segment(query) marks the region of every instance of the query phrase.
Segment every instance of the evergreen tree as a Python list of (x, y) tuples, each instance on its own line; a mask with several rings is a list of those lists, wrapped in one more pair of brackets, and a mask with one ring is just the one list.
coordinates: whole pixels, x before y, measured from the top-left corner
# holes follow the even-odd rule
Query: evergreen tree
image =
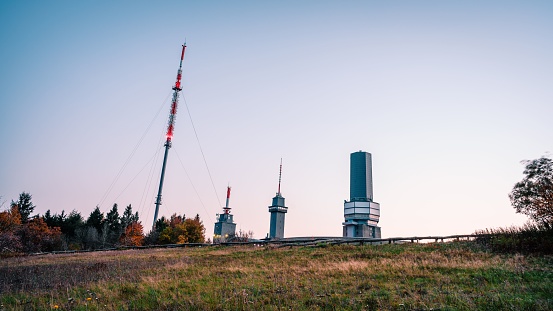
[(101, 233), (104, 219), (104, 215), (100, 211), (99, 207), (97, 205), (96, 207), (90, 215), (86, 222), (86, 226), (92, 227), (96, 229), (96, 234)]
[(118, 232), (120, 229), (121, 224), (120, 221), (120, 217), (118, 211), (118, 205), (115, 203), (112, 208), (106, 215), (106, 219), (105, 219), (108, 224), (109, 228), (110, 231), (114, 232)]
[(125, 210), (122, 217), (121, 218), (121, 225), (123, 229), (123, 230), (134, 221), (135, 221), (133, 213), (131, 204), (129, 204), (125, 209)]
[(169, 223), (167, 219), (163, 216), (157, 220), (155, 224), (155, 231), (157, 232), (161, 232), (166, 229), (165, 228), (169, 226)]
[(122, 228), (121, 221), (118, 211), (118, 207), (116, 203), (115, 203), (110, 211), (106, 215), (105, 224), (106, 222), (107, 227), (105, 226), (103, 227), (107, 230), (105, 238), (106, 238), (108, 243), (115, 244), (118, 242), (119, 238), (123, 232)]
[(84, 227), (84, 221), (80, 213), (74, 210), (65, 218), (63, 218), (63, 210), (60, 216), (60, 218), (64, 220), (63, 221), (61, 227), (62, 231), (67, 237), (71, 239), (76, 238), (76, 230), (80, 228)]
[(29, 219), (31, 214), (34, 210), (35, 206), (32, 202), (32, 197), (29, 193), (23, 192), (19, 195), (19, 199), (16, 203), (12, 200), (11, 204), (12, 208), (13, 206), (17, 206), (20, 214), (22, 223), (26, 223)]
[(53, 227), (54, 219), (54, 218), (51, 214), (50, 210), (47, 210), (43, 217), (44, 221), (46, 222), (48, 226)]

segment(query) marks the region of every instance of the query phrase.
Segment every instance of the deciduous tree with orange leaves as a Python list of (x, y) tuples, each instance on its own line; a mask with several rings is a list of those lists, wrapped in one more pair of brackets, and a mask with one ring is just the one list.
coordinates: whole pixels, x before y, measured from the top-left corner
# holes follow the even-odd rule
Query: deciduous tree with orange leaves
[(139, 222), (132, 222), (131, 224), (126, 227), (125, 231), (122, 235), (120, 239), (120, 243), (123, 245), (128, 246), (141, 246), (143, 243), (144, 237), (142, 224)]
[(16, 230), (14, 229), (21, 224), (21, 216), (17, 205), (11, 205), (10, 209), (2, 212), (0, 212), (0, 233)]
[(34, 217), (26, 224), (21, 226), (18, 233), (21, 237), (25, 251), (29, 252), (52, 251), (60, 248), (61, 242), (61, 229), (58, 227), (48, 227), (48, 226), (42, 217)]
[(201, 243), (205, 243), (205, 227), (197, 214), (195, 218), (187, 218), (184, 216), (179, 216), (174, 214), (168, 219), (164, 219), (164, 224), (156, 227), (163, 228), (159, 233), (159, 238), (153, 243), (166, 244)]
[(21, 223), (21, 217), (17, 205), (12, 205), (9, 210), (4, 211), (0, 213), (0, 254), (5, 253), (12, 253), (21, 252), (23, 248), (20, 237), (16, 234), (16, 230), (20, 227)]

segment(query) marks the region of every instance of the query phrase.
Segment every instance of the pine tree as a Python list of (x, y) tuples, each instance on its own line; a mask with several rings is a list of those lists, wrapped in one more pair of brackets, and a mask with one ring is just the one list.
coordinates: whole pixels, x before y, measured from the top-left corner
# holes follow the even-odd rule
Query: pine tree
[(32, 202), (32, 197), (29, 193), (23, 192), (19, 195), (19, 199), (16, 203), (12, 200), (11, 204), (12, 208), (13, 206), (17, 206), (20, 214), (22, 223), (26, 223), (29, 219), (31, 214), (34, 210), (35, 206)]
[(116, 203), (115, 203), (112, 208), (107, 214), (105, 220), (107, 226), (107, 230), (106, 234), (107, 242), (113, 244), (117, 243), (124, 229), (121, 225), (121, 221), (120, 217), (118, 213), (118, 207)]
[(104, 217), (103, 213), (101, 213), (99, 208), (97, 205), (96, 207), (90, 215), (86, 222), (87, 225), (96, 229), (97, 233), (100, 233), (102, 230), (102, 228)]

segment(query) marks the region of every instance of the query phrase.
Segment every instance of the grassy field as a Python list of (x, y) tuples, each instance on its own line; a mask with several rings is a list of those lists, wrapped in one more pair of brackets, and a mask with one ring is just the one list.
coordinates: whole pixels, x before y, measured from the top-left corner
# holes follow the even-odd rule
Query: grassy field
[(449, 243), (386, 245), (376, 246), (333, 246), (280, 248), (262, 247), (216, 247), (134, 250), (9, 258), (0, 260), (0, 301), (2, 310), (214, 310), (498, 310), (553, 310), (553, 257), (494, 254), (471, 242), (454, 242)]

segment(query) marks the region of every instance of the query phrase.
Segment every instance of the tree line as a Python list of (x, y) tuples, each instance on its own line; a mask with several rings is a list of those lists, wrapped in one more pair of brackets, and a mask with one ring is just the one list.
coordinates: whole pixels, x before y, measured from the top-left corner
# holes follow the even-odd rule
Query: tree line
[(92, 250), (110, 248), (122, 246), (135, 246), (160, 244), (201, 243), (205, 242), (205, 227), (197, 214), (193, 219), (174, 214), (170, 218), (162, 217), (157, 221), (153, 230), (146, 234), (137, 212), (133, 212), (131, 205), (126, 206), (121, 216), (117, 203), (104, 215), (97, 206), (86, 219), (78, 211), (74, 210), (67, 214), (63, 210), (59, 215), (48, 210), (42, 215), (32, 215), (36, 206), (32, 203), (32, 195), (23, 191), (16, 202), (12, 200), (8, 208), (0, 213), (0, 254), (43, 252), (66, 250)]
[[(12, 201), (8, 208), (0, 213), (0, 255), (7, 253), (22, 253), (64, 250), (89, 250), (125, 246), (190, 243), (205, 243), (205, 227), (197, 214), (194, 218), (187, 218), (183, 215), (174, 214), (168, 218), (162, 216), (149, 233), (145, 234), (137, 212), (133, 213), (132, 206), (128, 205), (120, 216), (117, 203), (104, 215), (97, 206), (85, 220), (79, 212), (74, 210), (67, 214), (63, 211), (59, 214), (52, 214), (49, 209), (44, 215), (32, 215), (35, 208), (30, 193), (22, 192), (17, 201)], [(538, 159), (522, 161), (525, 166), (523, 179), (515, 185), (509, 195), (511, 202), (517, 213), (528, 215), (534, 223), (518, 230), (518, 235), (540, 235), (539, 239), (535, 238), (543, 248), (553, 249), (553, 159), (544, 156)], [(521, 244), (528, 245), (528, 238), (523, 238)], [(239, 233), (238, 237), (248, 239), (248, 235)]]

